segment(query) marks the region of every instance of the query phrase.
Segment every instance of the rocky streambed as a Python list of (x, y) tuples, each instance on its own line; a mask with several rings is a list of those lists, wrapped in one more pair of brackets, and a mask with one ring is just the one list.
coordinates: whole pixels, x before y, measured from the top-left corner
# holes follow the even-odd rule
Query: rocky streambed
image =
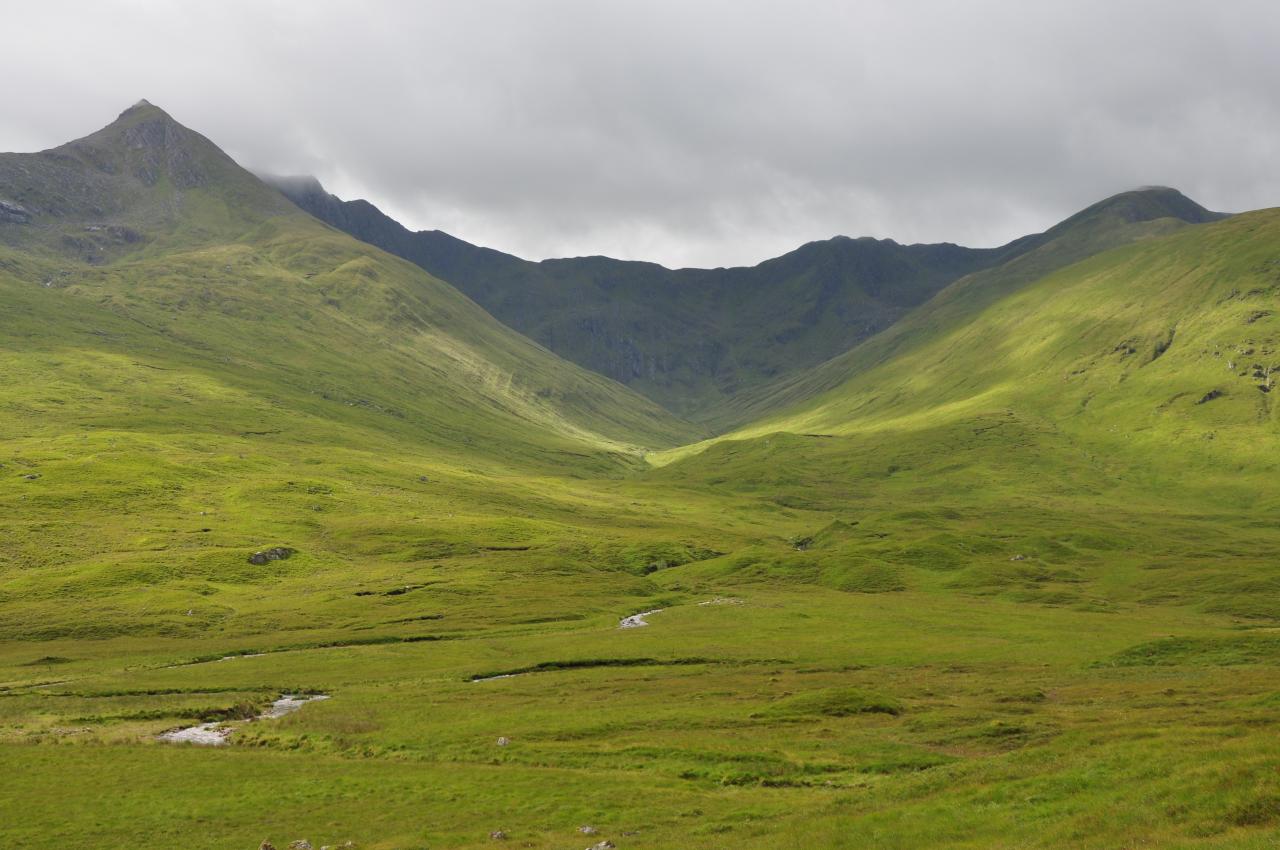
[(643, 627), (650, 625), (645, 618), (661, 612), (665, 609), (653, 609), (622, 618), (619, 622), (619, 629), (627, 629)]
[(239, 721), (215, 721), (167, 731), (158, 736), (158, 740), (174, 743), (188, 743), (207, 746), (217, 746), (226, 745), (235, 725), (279, 718), (298, 710), (309, 702), (330, 699), (326, 694), (300, 695), (285, 694), (273, 702), (269, 708), (252, 718)]

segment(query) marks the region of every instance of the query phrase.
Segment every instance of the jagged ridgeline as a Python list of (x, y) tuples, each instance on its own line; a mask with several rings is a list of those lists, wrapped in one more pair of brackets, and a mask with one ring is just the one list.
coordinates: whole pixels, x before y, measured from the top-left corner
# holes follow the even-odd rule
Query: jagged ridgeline
[(756, 399), (773, 395), (778, 384), (801, 378), (812, 368), (878, 334), (956, 280), (973, 273), (1002, 266), (1034, 251), (1037, 258), (1018, 267), (1041, 272), (1124, 241), (1161, 231), (1146, 222), (1204, 222), (1218, 217), (1172, 189), (1156, 188), (1127, 193), (1089, 208), (1045, 233), (1024, 237), (994, 249), (972, 249), (948, 243), (903, 245), (891, 240), (840, 237), (811, 243), (753, 267), (673, 270), (652, 263), (623, 261), (597, 256), (532, 262), (465, 242), (439, 230), (411, 232), (366, 201), (341, 201), (312, 178), (265, 177), (299, 206), (343, 231), (407, 259), (458, 287), (498, 318), (571, 361), (630, 386), (678, 414), (714, 426), (739, 425), (761, 412)]
[[(857, 240), (817, 242), (753, 269), (681, 270), (596, 258), (530, 263), (435, 233), (411, 234), (363, 202), (342, 203), (311, 183), (283, 187), (316, 218), (232, 162), (210, 142), (144, 101), (101, 132), (45, 153), (0, 154), (0, 843), (12, 847), (462, 847), (905, 847), (1270, 847), (1280, 818), (1275, 722), (1280, 651), (1280, 497), (1275, 378), (1280, 366), (1280, 210), (1222, 219), (1171, 189), (1142, 189), (1103, 200), (1045, 232), (990, 251)], [(486, 304), (547, 346), (490, 317)]]
[[(458, 452), (545, 463), (559, 452), (616, 464), (643, 448), (683, 441), (694, 430), (633, 392), (564, 361), (499, 323), (450, 286), (406, 262), (324, 226), (243, 169), (205, 138), (144, 101), (127, 110), (112, 125), (80, 140), (41, 153), (0, 155), (0, 281), (7, 309), (2, 341), (11, 354), (10, 375), (23, 374), (28, 385), (76, 388), (53, 408), (29, 396), (11, 434), (33, 429), (49, 434), (121, 421), (126, 409), (141, 403), (150, 413), (149, 427), (201, 426), (229, 434), (266, 431), (291, 434), (337, 422), (371, 434), (391, 434)], [(106, 374), (114, 376), (123, 394), (101, 392)], [(334, 439), (358, 440), (350, 430)]]
[[(953, 285), (888, 331), (758, 400), (782, 409), (742, 429), (736, 436), (784, 431), (846, 435), (892, 427), (909, 430), (998, 412), (1042, 422), (1043, 426), (1087, 441), (1121, 433), (1131, 448), (1180, 451), (1233, 463), (1269, 450), (1268, 438), (1274, 437), (1273, 375), (1280, 367), (1280, 331), (1275, 306), (1280, 287), (1280, 212), (1263, 209), (1197, 227), (1177, 218), (1121, 219), (1084, 231), (1067, 227), (1058, 238), (1004, 267), (976, 274)], [(1099, 253), (1097, 241), (1123, 246)]]

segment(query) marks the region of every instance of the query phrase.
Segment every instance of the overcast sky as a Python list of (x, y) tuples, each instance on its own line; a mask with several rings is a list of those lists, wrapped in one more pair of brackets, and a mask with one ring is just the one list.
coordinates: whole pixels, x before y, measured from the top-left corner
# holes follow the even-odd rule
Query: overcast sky
[(1249, 0), (914, 2), (692, 0), (455, 0), (450, 2), (222, 0), (215, 2), (0, 0), (6, 34), (0, 100), (0, 150), (40, 150), (93, 131), (144, 96), (257, 171), (313, 174), (343, 198), (365, 197), (416, 230), (434, 228), (530, 258), (598, 253), (682, 265), (748, 264), (835, 233), (988, 246), (1043, 228), (1101, 197), (1144, 184), (1172, 184), (1213, 209), (1237, 210), (1280, 205), (1280, 3)]

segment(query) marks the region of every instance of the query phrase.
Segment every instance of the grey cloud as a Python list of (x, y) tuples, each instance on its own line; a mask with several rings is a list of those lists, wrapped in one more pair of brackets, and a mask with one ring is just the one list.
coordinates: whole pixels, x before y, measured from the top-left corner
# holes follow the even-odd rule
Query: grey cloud
[(193, 4), (116, 0), (76, 3), (54, 1), (6, 11), (7, 25), (24, 36), (8, 46), (7, 63), (20, 77), (0, 90), (0, 149), (35, 149), (86, 133), (144, 95), (210, 137), (251, 168), (284, 173), (311, 172), (343, 197), (365, 196), (413, 227), (446, 229), (464, 238), (532, 257), (601, 253), (681, 264), (717, 265), (752, 262), (837, 233), (987, 245), (1044, 227), (1106, 194), (1148, 183), (1173, 184), (1212, 208), (1238, 210), (1280, 203), (1280, 53), (1280, 6), (1251, 0), (1215, 2), (837, 2), (478, 0), (474, 2), (232, 2)]

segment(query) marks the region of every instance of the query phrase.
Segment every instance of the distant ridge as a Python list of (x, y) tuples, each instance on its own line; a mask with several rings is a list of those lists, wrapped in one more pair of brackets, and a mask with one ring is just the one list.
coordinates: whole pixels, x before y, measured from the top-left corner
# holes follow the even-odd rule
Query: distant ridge
[(752, 409), (755, 397), (780, 381), (803, 378), (806, 371), (880, 333), (953, 282), (969, 274), (1002, 265), (1050, 244), (1072, 244), (1081, 250), (1041, 252), (1042, 261), (1086, 256), (1091, 245), (1108, 246), (1107, 230), (1162, 218), (1195, 224), (1221, 218), (1175, 190), (1159, 187), (1123, 192), (1092, 205), (1045, 232), (1021, 238), (995, 249), (972, 249), (949, 243), (904, 245), (888, 239), (837, 237), (810, 243), (753, 267), (673, 270), (656, 264), (590, 256), (532, 262), (471, 244), (438, 230), (412, 232), (364, 200), (344, 201), (326, 191), (315, 177), (263, 177), (300, 207), (340, 230), (406, 259), (458, 287), (501, 320), (569, 360), (632, 387), (682, 417), (715, 425), (741, 421), (735, 411)]
[(891, 240), (840, 237), (809, 243), (792, 252), (752, 267), (672, 270), (657, 264), (596, 256), (534, 262), (469, 243), (438, 230), (411, 232), (365, 200), (342, 201), (309, 177), (263, 177), (303, 209), (344, 232), (405, 258), (456, 286), (504, 322), (570, 360), (627, 385), (683, 416), (698, 421), (731, 396), (781, 376), (810, 368), (886, 327), (956, 278), (1006, 258), (1007, 249), (970, 249), (951, 244), (903, 245)]
[(974, 273), (955, 282), (891, 328), (811, 370), (784, 378), (739, 396), (719, 411), (717, 425), (726, 427), (746, 423), (801, 404), (845, 384), (912, 349), (930, 344), (940, 335), (972, 321), (993, 304), (1056, 271), (1119, 246), (1167, 235), (1190, 226), (1229, 218), (1226, 214), (1211, 212), (1174, 189), (1161, 188), (1126, 191), (1097, 202), (1046, 231), (1014, 241), (1016, 250), (1008, 261)]

